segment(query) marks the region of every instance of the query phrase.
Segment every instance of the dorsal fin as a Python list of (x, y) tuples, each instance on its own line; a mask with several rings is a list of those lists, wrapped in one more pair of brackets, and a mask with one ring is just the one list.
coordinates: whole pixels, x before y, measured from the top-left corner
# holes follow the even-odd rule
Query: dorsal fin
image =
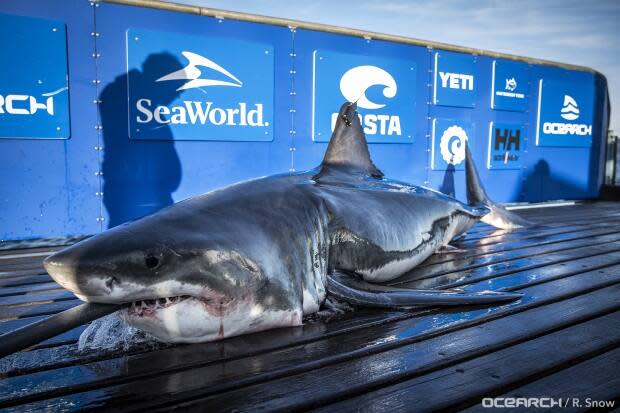
[(321, 166), (322, 172), (326, 167), (333, 166), (343, 166), (363, 171), (374, 177), (381, 178), (383, 174), (373, 163), (370, 156), (366, 139), (356, 110), (357, 106), (356, 103), (346, 102), (341, 106), (336, 124), (323, 160)]

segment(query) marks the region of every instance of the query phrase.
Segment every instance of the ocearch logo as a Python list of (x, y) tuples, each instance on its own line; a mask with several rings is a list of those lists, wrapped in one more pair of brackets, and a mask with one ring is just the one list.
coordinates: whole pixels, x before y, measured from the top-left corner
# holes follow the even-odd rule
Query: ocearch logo
[(579, 110), (577, 102), (569, 95), (565, 95), (564, 98), (563, 106), (561, 110), (561, 117), (567, 120), (574, 120), (578, 119), (579, 115)]
[[(222, 108), (215, 106), (214, 101), (206, 101), (184, 100), (181, 105), (169, 107), (162, 105), (152, 108), (152, 100), (145, 98), (136, 100), (136, 108), (140, 114), (135, 118), (138, 123), (148, 123), (152, 121), (161, 124), (178, 124), (185, 125), (189, 124), (238, 126), (261, 127), (269, 126), (269, 122), (263, 120), (264, 110), (262, 103), (257, 103), (252, 106), (246, 102), (239, 102), (235, 108)], [(183, 50), (182, 55), (188, 60), (188, 64), (182, 69), (165, 75), (157, 79), (156, 82), (185, 80), (185, 82), (175, 90), (183, 91), (192, 89), (217, 86), (234, 87), (242, 87), (244, 83), (229, 71), (210, 59), (195, 53)], [(228, 81), (207, 78), (203, 78), (203, 72), (200, 67), (206, 68), (222, 74), (229, 79)]]
[[(384, 108), (386, 104), (371, 101), (366, 94), (369, 88), (376, 86), (383, 86), (382, 92), (384, 97), (389, 98), (395, 98), (398, 89), (397, 84), (393, 76), (385, 70), (379, 67), (370, 65), (360, 65), (352, 68), (346, 71), (342, 76), (339, 83), (341, 93), (346, 100), (352, 102), (357, 102), (357, 106), (362, 109), (375, 110)], [(359, 114), (365, 133), (372, 135), (378, 134), (383, 135), (402, 135), (400, 117), (397, 115), (370, 113), (363, 114)], [(334, 129), (338, 114), (333, 112), (331, 122), (332, 130)]]
[(0, 114), (23, 115), (32, 115), (36, 113), (40, 110), (44, 110), (48, 115), (53, 116), (54, 114), (54, 96), (69, 89), (68, 87), (64, 87), (55, 91), (47, 93), (43, 93), (44, 102), (40, 102), (35, 96), (19, 94), (12, 94), (0, 95)]
[[(550, 122), (543, 122), (543, 131), (545, 134), (562, 135), (571, 135), (588, 136), (592, 134), (592, 125), (572, 123)], [(578, 120), (580, 113), (576, 100), (569, 95), (564, 95), (563, 105), (560, 112), (560, 116), (564, 119), (571, 121)]]

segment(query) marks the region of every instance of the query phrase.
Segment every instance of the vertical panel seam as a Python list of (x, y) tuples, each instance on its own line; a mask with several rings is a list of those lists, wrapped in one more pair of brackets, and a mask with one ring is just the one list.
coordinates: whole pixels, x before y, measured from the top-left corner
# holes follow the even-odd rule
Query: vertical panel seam
[(296, 143), (295, 139), (296, 131), (296, 57), (295, 38), (296, 32), (296, 27), (292, 26), (288, 26), (291, 34), (291, 50), (289, 54), (290, 64), (289, 74), (290, 76), (290, 93), (289, 91), (290, 105), (289, 111), (290, 117), (290, 127), (289, 131), (290, 141), (289, 145), (290, 159), (290, 164), (289, 173), (293, 173), (296, 171), (295, 166), (295, 161)]
[(432, 120), (431, 117), (431, 112), (433, 79), (435, 67), (433, 65), (433, 54), (434, 50), (431, 46), (427, 47), (428, 53), (428, 65), (426, 86), (427, 84), (426, 93), (426, 126), (425, 130), (426, 132), (425, 136), (426, 142), (426, 158), (424, 186), (430, 186), (431, 151), (432, 144), (431, 127)]
[(93, 12), (93, 18), (92, 22), (93, 28), (91, 35), (93, 39), (93, 51), (92, 56), (94, 63), (94, 78), (92, 82), (94, 86), (94, 95), (93, 104), (95, 105), (96, 119), (96, 123), (94, 126), (96, 132), (97, 142), (95, 149), (97, 156), (97, 164), (95, 174), (97, 177), (97, 190), (95, 195), (99, 200), (99, 206), (98, 215), (96, 219), (99, 224), (99, 232), (103, 231), (104, 224), (103, 203), (102, 159), (103, 146), (101, 136), (102, 132), (102, 128), (100, 112), (99, 86), (101, 81), (99, 75), (99, 62), (100, 54), (98, 51), (98, 45), (97, 41), (100, 35), (97, 28), (97, 9), (100, 7), (99, 0), (91, 0), (90, 2)]

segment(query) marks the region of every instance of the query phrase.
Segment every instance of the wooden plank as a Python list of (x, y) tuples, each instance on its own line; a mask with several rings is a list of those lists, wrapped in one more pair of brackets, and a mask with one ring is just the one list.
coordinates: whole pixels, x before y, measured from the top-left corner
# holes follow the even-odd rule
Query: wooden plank
[(29, 292), (25, 294), (21, 294), (6, 296), (0, 296), (0, 311), (2, 307), (11, 306), (23, 305), (32, 303), (37, 304), (43, 301), (54, 301), (75, 299), (75, 295), (71, 292), (62, 288), (57, 284), (55, 289), (47, 289)]
[[(117, 402), (128, 408), (131, 402), (142, 408), (155, 402), (162, 403), (174, 397), (185, 398), (251, 385), (260, 386), (259, 393), (268, 392), (260, 383), (278, 378), (276, 387), (286, 388), (282, 381), (302, 372), (316, 380), (321, 380), (315, 373), (340, 362), (338, 369), (351, 362), (351, 370), (339, 380), (359, 370), (360, 366), (355, 364), (367, 359), (369, 363), (382, 363), (390, 365), (389, 360), (394, 351), (411, 351), (413, 343), (447, 332), (472, 327), (470, 334), (477, 336), (481, 323), (503, 318), (507, 320), (500, 328), (519, 334), (533, 334), (536, 325), (543, 329), (568, 318), (583, 316), (584, 311), (591, 316), (592, 312), (608, 311), (620, 305), (620, 284), (620, 272), (616, 269), (605, 274), (594, 273), (582, 274), (525, 289), (528, 299), (521, 303), (493, 308), (470, 309), (411, 318), (322, 339), (308, 343), (246, 358), (227, 360), (225, 364), (209, 364), (163, 374), (166, 363), (178, 363), (179, 359), (170, 352), (168, 358), (159, 354), (147, 363), (143, 359), (136, 365), (127, 360), (119, 368), (119, 380), (128, 380), (127, 371), (158, 371), (157, 376), (142, 375), (132, 378), (132, 382), (106, 387), (102, 393), (98, 382), (96, 389), (73, 395), (69, 394), (28, 407), (34, 409), (55, 407), (59, 403), (80, 403), (81, 407), (94, 406), (106, 401), (106, 407), (122, 408)], [(1, 393), (15, 402), (20, 391), (22, 401), (35, 398), (35, 390), (23, 382), (45, 384), (45, 392), (39, 397), (49, 397), (55, 392), (63, 393), (84, 390), (84, 376), (88, 369), (70, 386), (67, 381), (76, 376), (68, 370), (59, 370), (47, 381), (39, 374), (6, 379), (0, 382)], [(507, 328), (518, 314), (542, 306), (537, 316), (530, 316), (525, 324), (529, 327), (518, 330)], [(459, 348), (463, 351), (482, 351), (478, 343), (472, 347), (464, 346), (465, 341), (450, 339), (445, 345)], [(331, 383), (325, 385), (316, 391), (331, 393)], [(493, 340), (494, 334), (483, 334), (486, 339)], [(320, 383), (309, 383), (310, 387), (321, 387)], [(249, 344), (252, 336), (245, 336), (244, 340)], [(402, 357), (397, 354), (393, 360), (401, 361)], [(108, 376), (103, 383), (111, 383)], [(572, 301), (561, 301), (574, 296)], [(536, 320), (540, 321), (530, 326)]]
[(616, 226), (610, 227), (608, 226), (604, 228), (586, 229), (582, 229), (578, 231), (544, 236), (538, 237), (534, 240), (517, 240), (510, 242), (497, 243), (486, 245), (472, 246), (461, 252), (434, 254), (416, 268), (421, 269), (431, 265), (467, 258), (478, 256), (486, 256), (500, 252), (515, 251), (527, 249), (531, 249), (534, 245), (538, 247), (553, 245), (561, 245), (568, 244), (569, 241), (575, 241), (611, 234), (618, 234), (620, 231), (620, 226)]
[(52, 282), (32, 284), (23, 285), (15, 287), (8, 287), (0, 288), (0, 297), (4, 298), (19, 295), (27, 295), (31, 293), (36, 293), (42, 291), (48, 291), (61, 289), (60, 285), (52, 281)]
[(436, 280), (428, 281), (429, 286), (423, 288), (440, 285), (449, 285), (445, 282), (437, 283), (439, 275), (454, 282), (466, 277), (486, 275), (492, 277), (497, 271), (513, 272), (536, 268), (553, 263), (569, 262), (573, 259), (613, 253), (618, 251), (618, 239), (611, 238), (606, 240), (599, 239), (595, 244), (574, 246), (570, 248), (544, 253), (529, 255), (517, 254), (513, 252), (499, 253), (488, 256), (467, 258), (420, 269), (415, 269), (396, 279), (389, 282), (388, 285), (409, 285), (413, 281), (417, 281), (418, 286), (425, 285), (422, 281), (434, 278)]
[(29, 305), (25, 305), (5, 307), (0, 307), (0, 320), (11, 320), (19, 318), (34, 317), (44, 315), (52, 315), (84, 303), (78, 299), (74, 298), (66, 300), (56, 301), (49, 300), (48, 302), (32, 303)]
[(34, 269), (14, 271), (5, 271), (0, 268), (0, 281), (9, 279), (13, 279), (26, 276), (40, 275), (46, 272), (39, 269)]
[(472, 238), (459, 238), (451, 243), (462, 249), (485, 245), (490, 245), (494, 244), (528, 240), (530, 243), (534, 243), (539, 237), (546, 237), (551, 235), (555, 235), (571, 233), (577, 233), (589, 229), (593, 229), (614, 226), (618, 226), (620, 221), (612, 223), (604, 223), (589, 225), (564, 225), (536, 228), (521, 228), (520, 230), (510, 231), (495, 231), (483, 237), (471, 239)]
[(36, 284), (53, 282), (50, 276), (42, 270), (37, 270), (38, 275), (31, 275), (22, 277), (10, 278), (4, 279), (0, 278), (0, 285), (1, 291), (6, 287), (14, 287), (34, 285)]
[[(580, 411), (586, 408), (594, 408), (593, 402), (612, 402), (597, 406), (611, 408), (620, 406), (620, 374), (620, 348), (615, 348), (596, 357), (577, 363), (550, 375), (527, 383), (510, 391), (496, 396), (497, 397), (551, 397), (555, 399), (561, 399), (568, 402), (561, 411)], [(486, 410), (479, 405), (475, 405), (464, 411), (468, 412), (481, 412)], [(612, 320), (612, 324), (617, 325), (617, 320)], [(585, 334), (592, 334), (589, 330)]]
[(46, 247), (26, 248), (22, 249), (0, 250), (0, 258), (3, 258), (7, 256), (23, 254), (42, 253), (44, 252), (49, 255), (50, 254), (63, 248), (65, 248), (61, 246), (53, 247)]
[[(482, 398), (502, 396), (502, 390), (519, 383), (566, 368), (583, 359), (590, 361), (585, 377), (572, 375), (565, 370), (559, 375), (565, 379), (558, 383), (558, 375), (555, 381), (560, 387), (544, 388), (552, 393), (540, 392), (533, 386), (523, 394), (528, 397), (538, 396), (553, 397), (578, 395), (562, 388), (581, 390), (580, 394), (598, 387), (603, 399), (612, 398), (618, 393), (620, 386), (613, 387), (613, 382), (620, 384), (617, 369), (620, 365), (620, 350), (613, 351), (620, 343), (620, 313), (616, 312), (532, 339), (486, 355), (455, 364), (446, 363), (446, 367), (393, 385), (384, 387), (344, 401), (327, 405), (316, 411), (351, 411), (361, 407), (374, 412), (414, 411), (419, 412), (459, 409), (474, 404), (476, 411), (485, 411), (481, 407)], [(610, 384), (600, 383), (601, 378), (597, 376), (598, 385), (590, 382), (599, 372), (590, 368), (599, 366), (607, 361), (608, 377), (613, 378)], [(572, 372), (580, 370), (574, 367)], [(508, 396), (515, 395), (512, 391)]]

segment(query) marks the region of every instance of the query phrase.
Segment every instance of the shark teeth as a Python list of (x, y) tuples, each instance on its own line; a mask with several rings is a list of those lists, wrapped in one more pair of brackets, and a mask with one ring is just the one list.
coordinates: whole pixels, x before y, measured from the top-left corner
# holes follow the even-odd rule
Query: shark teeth
[(131, 307), (130, 305), (129, 310), (130, 314), (140, 316), (157, 311), (157, 310), (165, 308), (178, 303), (185, 300), (192, 298), (190, 295), (182, 295), (180, 296), (175, 296), (162, 298), (141, 300), (132, 302)]

